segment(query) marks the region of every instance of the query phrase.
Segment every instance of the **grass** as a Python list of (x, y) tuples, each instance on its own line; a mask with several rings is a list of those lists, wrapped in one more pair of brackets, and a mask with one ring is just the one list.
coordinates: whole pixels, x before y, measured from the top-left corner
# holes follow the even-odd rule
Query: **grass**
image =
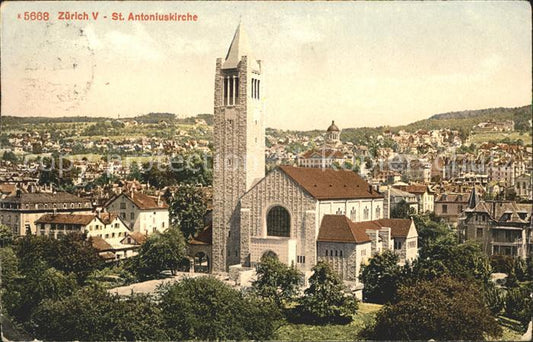
[(469, 139), (469, 143), (480, 144), (484, 142), (493, 141), (500, 141), (508, 137), (512, 142), (519, 139), (523, 140), (525, 144), (531, 143), (531, 138), (528, 134), (517, 132), (494, 132), (492, 133), (478, 133), (470, 135)]
[(279, 328), (276, 338), (277, 340), (296, 341), (313, 341), (336, 340), (355, 340), (360, 339), (358, 336), (359, 332), (373, 321), (376, 313), (381, 307), (381, 305), (373, 304), (359, 303), (359, 309), (352, 322), (346, 325), (317, 325), (295, 324), (289, 323)]
[[(359, 334), (361, 330), (372, 323), (378, 310), (382, 307), (382, 305), (366, 303), (359, 303), (359, 309), (352, 322), (346, 325), (316, 325), (296, 324), (288, 323), (278, 329), (275, 339), (286, 341), (336, 341), (361, 340)], [(499, 341), (519, 341), (524, 332), (515, 330), (502, 325), (503, 334), (501, 338), (497, 339)]]

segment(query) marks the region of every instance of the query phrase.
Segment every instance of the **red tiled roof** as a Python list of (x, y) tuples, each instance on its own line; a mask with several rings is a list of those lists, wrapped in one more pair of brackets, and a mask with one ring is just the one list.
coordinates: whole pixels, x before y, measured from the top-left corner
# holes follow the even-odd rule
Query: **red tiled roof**
[(306, 158), (307, 159), (315, 157), (320, 158), (328, 158), (340, 159), (344, 158), (344, 157), (343, 153), (337, 150), (331, 149), (313, 149), (305, 152), (302, 156), (302, 158)]
[(93, 247), (99, 251), (106, 251), (113, 250), (113, 247), (107, 242), (102, 238), (100, 237), (95, 236), (90, 238), (92, 243)]
[(325, 215), (323, 216), (317, 240), (324, 242), (351, 242), (360, 243), (369, 242), (370, 240), (369, 236), (367, 235), (363, 226), (355, 223), (350, 220), (344, 215)]
[(107, 207), (111, 203), (121, 195), (125, 196), (129, 199), (140, 209), (167, 209), (168, 205), (162, 197), (160, 199), (158, 204), (158, 198), (153, 196), (149, 196), (140, 192), (122, 192), (121, 194), (117, 195), (109, 200), (106, 204)]
[(394, 237), (401, 237), (405, 238), (408, 234), (411, 226), (412, 221), (409, 219), (381, 219), (373, 221), (377, 225), (381, 227), (387, 227), (391, 228), (391, 235), (394, 239)]
[(414, 184), (413, 185), (401, 186), (394, 186), (397, 188), (401, 190), (406, 191), (410, 193), (417, 194), (422, 194), (429, 190), (427, 186), (426, 185), (422, 185)]
[(128, 237), (131, 237), (136, 243), (140, 245), (140, 244), (144, 243), (147, 237), (146, 235), (141, 233), (142, 232), (130, 232), (132, 233), (128, 233), (128, 234), (121, 242)]
[(369, 184), (353, 171), (328, 169), (310, 168), (287, 166), (280, 166), (279, 169), (286, 174), (312, 196), (316, 199), (345, 199), (368, 198), (382, 198), (383, 196), (372, 189)]
[(98, 214), (98, 218), (103, 222), (101, 223), (107, 224), (105, 225), (109, 224), (118, 217), (118, 215), (114, 213), (111, 213), (103, 212)]
[(188, 244), (195, 245), (211, 245), (212, 243), (212, 224), (206, 226), (196, 237), (191, 239)]
[(35, 223), (48, 223), (69, 224), (86, 225), (90, 223), (94, 219), (95, 215), (87, 215), (65, 214), (45, 214), (35, 221)]

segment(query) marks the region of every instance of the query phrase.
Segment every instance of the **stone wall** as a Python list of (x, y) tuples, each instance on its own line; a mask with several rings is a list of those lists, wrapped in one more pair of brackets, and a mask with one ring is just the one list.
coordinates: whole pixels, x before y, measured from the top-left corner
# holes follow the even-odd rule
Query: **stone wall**
[[(279, 237), (268, 237), (266, 233), (266, 216), (270, 208), (277, 205), (283, 206), (290, 213), (291, 221), (290, 237), (280, 239), (296, 241), (295, 251), (297, 256), (305, 256), (305, 264), (296, 264), (301, 270), (309, 270), (316, 262), (316, 240), (318, 232), (318, 223), (316, 219), (317, 201), (304, 191), (292, 180), (281, 171), (277, 169), (272, 171), (243, 196), (241, 201), (242, 213), (249, 209), (249, 217), (242, 215), (241, 226), (241, 246), (250, 245), (250, 249), (254, 248), (254, 238), (261, 238), (261, 246), (267, 247), (265, 240), (272, 239), (272, 244), (279, 245)], [(241, 261), (249, 260), (253, 263), (259, 261), (252, 258), (251, 251), (243, 248), (241, 252)], [(259, 250), (252, 255), (257, 256), (262, 254)]]

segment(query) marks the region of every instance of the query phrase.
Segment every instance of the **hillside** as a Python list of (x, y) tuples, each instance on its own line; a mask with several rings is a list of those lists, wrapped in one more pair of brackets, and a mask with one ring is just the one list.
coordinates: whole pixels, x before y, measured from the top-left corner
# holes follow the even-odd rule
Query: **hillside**
[(427, 119), (418, 121), (404, 126), (400, 126), (390, 129), (395, 131), (402, 129), (409, 131), (415, 131), (419, 129), (437, 129), (448, 128), (460, 130), (470, 129), (475, 125), (481, 122), (492, 120), (496, 121), (511, 120), (515, 120), (515, 130), (525, 132), (532, 130), (529, 123), (532, 114), (530, 105), (526, 106), (513, 108), (494, 108), (478, 110), (474, 110), (436, 114)]

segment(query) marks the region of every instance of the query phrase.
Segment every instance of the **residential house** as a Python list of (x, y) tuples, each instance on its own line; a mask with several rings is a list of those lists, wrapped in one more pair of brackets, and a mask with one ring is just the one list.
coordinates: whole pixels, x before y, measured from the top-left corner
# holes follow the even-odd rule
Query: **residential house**
[(37, 232), (35, 221), (45, 214), (91, 214), (92, 210), (92, 203), (87, 199), (78, 197), (65, 192), (49, 193), (42, 192), (38, 193), (25, 193), (20, 190), (14, 195), (9, 196), (0, 200), (0, 223), (11, 227), (16, 235), (36, 234)]
[(129, 192), (123, 192), (111, 198), (105, 206), (106, 210), (109, 212), (118, 214), (131, 230), (136, 232), (140, 232), (144, 234), (151, 234), (157, 231), (162, 232), (169, 228), (169, 206), (160, 196), (156, 197), (147, 195), (140, 192), (131, 191)]

